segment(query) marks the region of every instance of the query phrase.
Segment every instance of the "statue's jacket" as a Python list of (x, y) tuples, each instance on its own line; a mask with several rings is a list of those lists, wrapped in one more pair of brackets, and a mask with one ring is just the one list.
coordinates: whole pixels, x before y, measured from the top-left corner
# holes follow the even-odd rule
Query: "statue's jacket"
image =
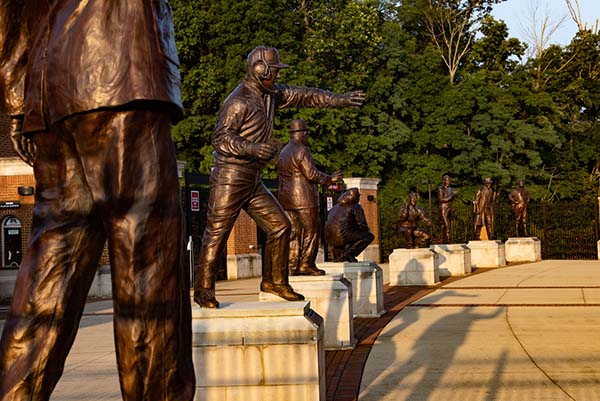
[(8, 23), (11, 17), (5, 8), (0, 10), (0, 40), (3, 44), (9, 38), (16, 38), (16, 44), (0, 61), (0, 109), (12, 116), (24, 115), (23, 132), (46, 131), (50, 125), (71, 115), (95, 110), (125, 106), (137, 101), (159, 101), (172, 113), (174, 122), (178, 120), (182, 113), (179, 70), (170, 7), (167, 0), (129, 0), (125, 1), (103, 0), (53, 0), (49, 1), (24, 0), (19, 24)]
[(284, 147), (280, 153), (278, 160), (277, 167), (279, 178), (278, 198), (282, 206), (287, 210), (293, 210), (311, 208), (317, 208), (319, 205), (319, 199), (318, 184), (326, 184), (330, 182), (330, 176), (320, 171), (316, 168), (312, 155), (308, 146), (291, 139)]
[(344, 106), (342, 96), (325, 90), (280, 84), (275, 84), (273, 91), (262, 89), (260, 83), (249, 76), (226, 98), (220, 111), (217, 123), (212, 136), (213, 154), (216, 166), (225, 164), (242, 166), (246, 169), (260, 170), (267, 161), (254, 159), (248, 148), (250, 143), (270, 143), (273, 139), (272, 132), (274, 124), (275, 110), (290, 107), (340, 107)]

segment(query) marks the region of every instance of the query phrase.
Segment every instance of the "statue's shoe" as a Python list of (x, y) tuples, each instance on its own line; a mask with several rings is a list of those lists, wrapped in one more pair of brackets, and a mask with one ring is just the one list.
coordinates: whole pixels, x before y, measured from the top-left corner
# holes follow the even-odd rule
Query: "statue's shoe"
[(207, 308), (219, 308), (219, 303), (216, 299), (215, 295), (215, 291), (211, 289), (202, 288), (194, 291), (194, 300), (200, 307)]
[(301, 301), (305, 299), (303, 295), (295, 292), (289, 284), (276, 284), (269, 281), (262, 280), (260, 287), (261, 291), (271, 293), (276, 295), (286, 300), (291, 301)]
[(310, 267), (299, 268), (297, 272), (298, 275), (321, 276), (326, 274), (326, 271), (318, 268), (314, 266), (308, 266)]

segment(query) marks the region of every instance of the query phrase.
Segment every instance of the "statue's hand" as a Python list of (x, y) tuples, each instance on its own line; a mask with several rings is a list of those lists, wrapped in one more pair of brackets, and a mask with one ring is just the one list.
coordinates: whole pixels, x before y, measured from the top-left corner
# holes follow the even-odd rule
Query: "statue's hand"
[(33, 166), (35, 151), (35, 146), (29, 137), (25, 136), (22, 131), (22, 126), (23, 122), (22, 118), (18, 117), (13, 117), (11, 120), (10, 138), (13, 148), (18, 155), (23, 161), (31, 166)]
[(361, 90), (356, 90), (358, 91), (353, 91), (346, 93), (342, 95), (343, 103), (344, 107), (357, 108), (361, 107), (364, 102), (365, 98), (365, 92)]
[(335, 171), (331, 176), (331, 182), (333, 183), (342, 181), (343, 177), (343, 173), (340, 171)]
[(263, 160), (269, 160), (274, 157), (277, 152), (277, 147), (267, 143), (249, 143), (248, 148), (249, 153), (254, 157)]

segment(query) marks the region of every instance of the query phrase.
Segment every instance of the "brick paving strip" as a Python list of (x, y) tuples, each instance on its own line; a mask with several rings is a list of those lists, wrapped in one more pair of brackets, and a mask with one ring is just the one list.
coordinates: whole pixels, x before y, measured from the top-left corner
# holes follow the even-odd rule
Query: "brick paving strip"
[(379, 318), (353, 318), (354, 333), (358, 343), (353, 350), (325, 351), (326, 369), (326, 401), (357, 401), (364, 368), (371, 349), (381, 331), (401, 310), (417, 300), (449, 283), (477, 274), (492, 270), (487, 268), (475, 269), (469, 276), (453, 277), (448, 277), (439, 285), (430, 287), (420, 286), (384, 286), (384, 307), (387, 312)]

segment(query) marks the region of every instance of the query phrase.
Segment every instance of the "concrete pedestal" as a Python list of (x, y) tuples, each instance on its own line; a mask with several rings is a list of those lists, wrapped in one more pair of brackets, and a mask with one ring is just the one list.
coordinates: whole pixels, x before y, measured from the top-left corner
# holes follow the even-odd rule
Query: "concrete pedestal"
[(330, 274), (340, 274), (352, 284), (353, 310), (354, 317), (379, 317), (385, 314), (383, 295), (383, 277), (382, 270), (376, 263), (370, 262), (327, 262), (318, 264), (318, 267), (325, 270)]
[(431, 245), (429, 248), (438, 254), (439, 262), (439, 275), (440, 277), (465, 275), (471, 273), (471, 250), (464, 244), (439, 244), (437, 245)]
[(359, 261), (371, 262), (378, 263), (380, 258), (380, 253), (379, 244), (371, 244), (367, 246), (368, 247), (355, 258)]
[[(324, 338), (324, 349), (352, 349), (356, 343), (353, 328), (352, 289), (351, 283), (340, 274), (328, 274), (324, 276), (290, 276), (289, 281), (294, 290), (305, 296), (306, 300), (310, 302), (310, 307), (323, 318)], [(260, 301), (281, 301), (280, 297), (264, 292), (260, 292), (259, 297)]]
[(505, 244), (506, 262), (533, 262), (541, 260), (541, 241), (536, 237), (510, 237)]
[(227, 280), (233, 280), (254, 277), (262, 277), (262, 256), (258, 253), (251, 253), (249, 254), (239, 254), (227, 255), (226, 265), (227, 267)]
[(417, 248), (415, 249), (395, 249), (389, 257), (390, 285), (420, 286), (425, 285), (434, 285), (439, 283), (439, 262), (437, 253), (428, 248)]
[(192, 308), (193, 359), (196, 369), (196, 401), (288, 400), (301, 401), (325, 401), (325, 361), (324, 357), (322, 319), (310, 309), (309, 302), (284, 302), (255, 302), (225, 303), (218, 309)]
[(470, 241), (467, 245), (471, 252), (471, 264), (472, 268), (478, 268), (485, 267), (489, 268), (498, 267), (502, 267), (506, 265), (505, 246), (501, 241), (476, 241)]

